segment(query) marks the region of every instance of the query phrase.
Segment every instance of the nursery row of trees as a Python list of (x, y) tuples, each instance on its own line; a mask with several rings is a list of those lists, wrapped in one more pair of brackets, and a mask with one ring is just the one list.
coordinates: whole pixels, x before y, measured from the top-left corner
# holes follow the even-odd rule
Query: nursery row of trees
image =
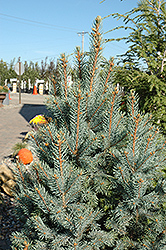
[[(48, 59), (46, 56), (45, 60), (42, 60), (40, 66), (38, 62), (34, 63), (31, 60), (29, 63), (26, 61), (25, 60), (24, 65), (25, 71), (21, 77), (23, 80), (28, 81), (29, 78), (33, 84), (35, 81), (35, 79), (43, 79), (46, 81), (54, 74), (56, 73), (56, 64), (55, 60), (51, 59), (53, 60), (48, 61)], [(0, 64), (0, 85), (2, 85), (4, 84), (6, 79), (17, 78), (18, 76), (14, 70), (14, 65), (16, 64), (16, 60), (14, 59), (8, 64), (1, 59)], [(18, 62), (20, 59), (21, 58), (18, 58)]]

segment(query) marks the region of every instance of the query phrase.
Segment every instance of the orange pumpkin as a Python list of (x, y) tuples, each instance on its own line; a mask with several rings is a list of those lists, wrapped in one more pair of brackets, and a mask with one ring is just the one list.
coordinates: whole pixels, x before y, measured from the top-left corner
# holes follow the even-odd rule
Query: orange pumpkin
[(33, 156), (31, 151), (25, 148), (21, 148), (23, 149), (19, 150), (18, 154), (17, 154), (19, 162), (23, 163), (25, 165), (31, 163), (33, 160)]

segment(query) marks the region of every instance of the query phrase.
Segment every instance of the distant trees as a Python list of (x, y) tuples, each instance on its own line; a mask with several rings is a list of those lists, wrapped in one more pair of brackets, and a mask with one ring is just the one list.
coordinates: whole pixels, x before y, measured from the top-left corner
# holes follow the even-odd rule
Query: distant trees
[(38, 77), (39, 80), (40, 76), (40, 69), (37, 62), (36, 64), (35, 62), (35, 64), (31, 61), (29, 64), (29, 66), (26, 60), (24, 64), (25, 70), (25, 71), (22, 77), (25, 81), (28, 81), (29, 78), (33, 84)]
[(1, 59), (0, 62), (0, 85), (4, 85), (5, 79), (14, 78), (17, 76), (17, 75), (14, 70), (13, 68), (14, 62), (16, 60), (12, 60), (9, 65)]
[[(47, 61), (47, 56), (44, 61), (43, 59), (41, 62), (41, 66), (40, 67), (38, 62), (35, 63), (31, 61), (29, 63), (26, 61), (24, 62), (24, 66), (25, 70), (21, 78), (26, 81), (28, 81), (29, 78), (33, 84), (35, 81), (35, 79), (42, 79), (46, 81), (57, 71), (56, 64), (54, 61), (54, 60)], [(9, 79), (18, 77), (14, 70), (15, 60), (15, 59), (12, 60), (10, 64), (8, 64), (1, 59), (0, 64), (0, 85), (4, 85), (6, 79), (10, 80)]]

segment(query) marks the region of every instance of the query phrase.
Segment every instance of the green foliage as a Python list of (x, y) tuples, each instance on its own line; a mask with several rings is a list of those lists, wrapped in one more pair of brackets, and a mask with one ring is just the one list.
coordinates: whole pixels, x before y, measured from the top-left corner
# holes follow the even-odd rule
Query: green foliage
[(131, 92), (131, 94), (128, 98), (128, 121), (127, 126), (128, 136), (128, 141), (126, 147), (119, 150), (111, 151), (114, 163), (114, 176), (116, 180), (115, 186), (120, 190), (121, 197), (117, 206), (110, 212), (110, 216), (107, 220), (107, 227), (111, 230), (118, 234), (118, 239), (116, 247), (114, 249), (165, 249), (165, 210), (163, 207), (165, 200), (165, 190), (166, 184), (163, 175), (159, 172), (165, 161), (165, 155), (161, 155), (166, 142), (161, 140), (161, 136), (156, 128), (151, 126), (151, 118), (148, 114), (144, 116), (140, 114), (138, 107), (138, 97)]
[(35, 65), (32, 61), (28, 64), (25, 60), (24, 67), (25, 70), (22, 76), (23, 79), (28, 82), (28, 79), (30, 79), (32, 84), (34, 84), (36, 79), (38, 78), (39, 80), (40, 76), (40, 69), (37, 62), (36, 64), (35, 62)]
[(15, 78), (16, 76), (16, 74), (13, 68), (14, 62), (16, 60), (11, 61), (11, 63), (9, 65), (1, 59), (0, 64), (0, 85), (4, 85), (5, 79)]
[(166, 91), (165, 85), (161, 79), (160, 79), (155, 75), (150, 75), (138, 69), (136, 70), (132, 68), (128, 69), (123, 68), (121, 67), (117, 67), (115, 71), (114, 80), (114, 84), (120, 83), (120, 85), (124, 87), (126, 91), (126, 93), (133, 89), (134, 90), (139, 94), (140, 99), (139, 106), (141, 111), (145, 113), (149, 113), (153, 114), (153, 123), (160, 126), (161, 131), (162, 130), (163, 134), (166, 134), (166, 99), (165, 95)]
[(0, 93), (5, 92), (3, 93), (8, 93), (9, 90), (7, 86), (3, 85), (2, 87), (0, 84)]
[[(159, 124), (163, 131), (163, 133), (166, 133), (166, 103), (165, 99), (166, 91), (165, 83), (166, 75), (165, 63), (166, 49), (165, 45), (166, 37), (166, 15), (165, 0), (142, 0), (138, 2), (138, 6), (130, 11), (124, 14), (115, 13), (110, 15), (118, 19), (122, 19), (124, 23), (124, 26), (118, 26), (112, 30), (121, 29), (128, 29), (131, 31), (128, 36), (115, 39), (109, 39), (107, 41), (124, 40), (129, 44), (129, 48), (125, 54), (120, 59), (120, 63), (123, 63), (123, 68), (117, 70), (115, 81), (124, 86), (126, 91), (133, 89), (140, 95), (140, 101), (141, 111), (152, 112), (155, 118), (155, 123)], [(144, 67), (144, 69), (140, 69)]]
[(38, 162), (34, 162), (25, 167), (21, 164), (17, 164), (16, 171), (17, 188), (15, 194), (17, 201), (17, 213), (20, 219), (25, 222), (21, 233), (15, 232), (12, 239), (13, 243), (12, 248), (20, 250), (24, 249), (79, 250), (99, 250), (103, 249), (112, 250), (120, 249), (135, 250), (149, 249), (164, 250), (166, 242), (166, 235), (165, 210), (163, 206), (166, 198), (166, 182), (161, 171), (165, 163), (165, 143), (156, 127), (151, 125), (151, 114), (143, 115), (139, 110), (139, 98), (134, 92), (130, 92), (127, 98), (127, 113), (121, 112), (122, 93), (112, 86), (112, 73), (113, 63), (112, 59), (103, 62), (102, 51), (103, 42), (100, 28), (101, 24), (101, 17), (97, 17), (93, 25), (90, 37), (90, 53), (83, 54), (78, 47), (75, 51), (75, 67), (73, 73), (73, 84), (68, 86), (67, 77), (70, 72), (70, 67), (67, 56), (63, 53), (59, 59), (58, 70), (59, 75), (53, 77), (52, 87), (47, 102), (47, 106), (50, 116), (48, 123), (31, 133), (30, 145), (34, 155), (38, 158)]
[(25, 148), (29, 147), (28, 146), (26, 142), (19, 142), (15, 144), (12, 149), (13, 151), (12, 156), (15, 157), (18, 153), (20, 150), (20, 149)]

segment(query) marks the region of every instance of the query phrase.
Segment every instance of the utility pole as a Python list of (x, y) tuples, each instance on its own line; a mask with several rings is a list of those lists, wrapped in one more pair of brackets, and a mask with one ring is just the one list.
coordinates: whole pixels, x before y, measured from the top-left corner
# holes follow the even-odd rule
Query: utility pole
[(81, 32), (76, 33), (80, 36), (81, 34), (82, 36), (82, 54), (84, 51), (84, 34), (87, 34), (88, 32), (83, 31)]

